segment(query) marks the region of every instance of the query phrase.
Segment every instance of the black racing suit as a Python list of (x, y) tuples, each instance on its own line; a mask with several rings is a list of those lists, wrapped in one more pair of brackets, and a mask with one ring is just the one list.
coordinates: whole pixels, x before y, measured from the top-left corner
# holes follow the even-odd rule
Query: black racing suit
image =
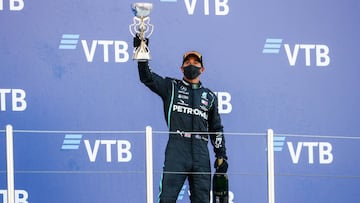
[(143, 83), (162, 98), (165, 118), (169, 129), (169, 139), (166, 147), (162, 181), (160, 187), (160, 203), (175, 203), (186, 178), (188, 178), (191, 193), (190, 198), (192, 203), (209, 203), (210, 199), (211, 178), (210, 159), (207, 143), (209, 136), (214, 149), (214, 151), (217, 158), (226, 158), (225, 140), (223, 134), (223, 128), (218, 111), (217, 97), (214, 93), (200, 84), (196, 85), (190, 84), (183, 80), (179, 80), (170, 78), (164, 78), (151, 71), (147, 62), (138, 62), (139, 75), (142, 83)]

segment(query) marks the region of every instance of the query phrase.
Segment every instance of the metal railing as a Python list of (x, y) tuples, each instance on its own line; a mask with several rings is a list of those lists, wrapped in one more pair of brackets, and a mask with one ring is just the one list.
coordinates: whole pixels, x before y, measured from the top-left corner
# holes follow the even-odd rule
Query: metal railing
[[(146, 199), (147, 203), (153, 203), (154, 199), (154, 193), (153, 189), (154, 185), (153, 180), (154, 171), (153, 160), (153, 134), (166, 134), (169, 132), (157, 131), (153, 131), (151, 126), (146, 126), (145, 131), (57, 131), (35, 130), (14, 130), (11, 125), (7, 125), (5, 130), (6, 138), (6, 161), (7, 191), (7, 203), (15, 203), (14, 173), (14, 150), (13, 139), (14, 133), (63, 133), (100, 133), (104, 134), (125, 133), (136, 133), (145, 134), (146, 162), (146, 168), (145, 172), (146, 176)], [(268, 129), (266, 133), (225, 133), (228, 135), (244, 135), (251, 136), (255, 135), (259, 136), (266, 137), (267, 165), (266, 163), (267, 170), (266, 174), (267, 178), (267, 203), (275, 203), (275, 193), (274, 150), (274, 142), (276, 143), (276, 139), (274, 140), (275, 135), (275, 138), (283, 136), (288, 137), (314, 138), (339, 139), (360, 140), (360, 137), (331, 136), (311, 135), (275, 134), (272, 129)], [(2, 129), (0, 132), (4, 132)]]

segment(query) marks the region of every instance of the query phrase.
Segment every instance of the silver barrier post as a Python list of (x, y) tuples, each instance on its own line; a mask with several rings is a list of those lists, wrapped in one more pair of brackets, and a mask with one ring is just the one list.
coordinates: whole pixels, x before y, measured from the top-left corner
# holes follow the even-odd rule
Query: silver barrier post
[(14, 164), (13, 145), (13, 127), (10, 125), (6, 125), (6, 147), (7, 167), (7, 203), (14, 203), (15, 199), (14, 178)]
[(147, 197), (147, 203), (153, 203), (153, 157), (152, 134), (152, 130), (151, 126), (146, 126), (146, 173)]
[(275, 199), (274, 178), (274, 150), (273, 141), (274, 133), (272, 129), (268, 129), (267, 132), (267, 149), (268, 165), (267, 163), (268, 171), (268, 203), (275, 203)]

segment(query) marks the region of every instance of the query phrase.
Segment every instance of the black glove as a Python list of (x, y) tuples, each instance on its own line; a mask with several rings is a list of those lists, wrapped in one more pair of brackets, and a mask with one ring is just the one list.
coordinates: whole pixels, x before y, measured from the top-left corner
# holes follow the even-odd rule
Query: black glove
[[(133, 47), (135, 47), (135, 48), (139, 46), (140, 46), (141, 40), (139, 34), (135, 34), (137, 35), (133, 38)], [(148, 47), (149, 41), (149, 39), (147, 38), (145, 38), (145, 42)]]
[(216, 171), (216, 173), (227, 173), (228, 165), (227, 160), (225, 159), (223, 159), (223, 161), (221, 165), (218, 165), (218, 159), (216, 159), (214, 165), (214, 167)]

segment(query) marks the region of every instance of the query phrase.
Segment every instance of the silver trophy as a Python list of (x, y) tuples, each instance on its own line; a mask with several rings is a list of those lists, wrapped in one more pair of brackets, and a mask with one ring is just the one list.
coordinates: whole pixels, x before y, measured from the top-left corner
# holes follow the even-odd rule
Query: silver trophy
[(133, 3), (132, 6), (132, 10), (134, 14), (135, 15), (133, 19), (134, 23), (129, 25), (129, 30), (133, 37), (139, 36), (138, 37), (140, 38), (141, 42), (139, 46), (134, 49), (133, 58), (134, 60), (143, 61), (147, 61), (151, 59), (150, 52), (147, 45), (146, 44), (146, 38), (148, 38), (152, 35), (154, 27), (150, 22), (150, 18), (149, 16), (153, 6), (152, 3)]

